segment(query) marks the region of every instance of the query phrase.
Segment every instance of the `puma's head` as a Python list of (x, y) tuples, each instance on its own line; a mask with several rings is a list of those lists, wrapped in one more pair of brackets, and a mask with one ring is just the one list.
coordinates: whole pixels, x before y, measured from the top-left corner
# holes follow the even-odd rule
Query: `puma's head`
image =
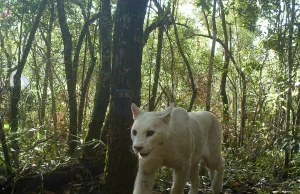
[(133, 151), (137, 154), (139, 154), (143, 159), (149, 155), (153, 152), (159, 151), (160, 147), (164, 143), (167, 138), (168, 134), (168, 125), (170, 120), (171, 114), (173, 107), (172, 105), (163, 111), (161, 112), (144, 112), (138, 108), (135, 104), (132, 104), (131, 107), (132, 112), (134, 121), (131, 131), (131, 138), (133, 142)]

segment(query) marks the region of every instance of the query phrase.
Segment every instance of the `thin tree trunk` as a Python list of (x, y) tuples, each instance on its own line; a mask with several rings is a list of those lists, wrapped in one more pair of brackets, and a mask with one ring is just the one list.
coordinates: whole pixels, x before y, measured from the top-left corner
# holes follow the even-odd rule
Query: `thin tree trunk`
[[(300, 86), (298, 86), (298, 89), (297, 104), (296, 120), (295, 125), (295, 132), (294, 137), (296, 137), (298, 136), (300, 127)], [(300, 39), (300, 28), (298, 28), (298, 30), (297, 37), (299, 41)], [(298, 153), (299, 151), (299, 145), (296, 149), (295, 147), (295, 152)], [(299, 45), (300, 44), (296, 44), (296, 46), (295, 50), (297, 50)], [(298, 141), (300, 141), (296, 138), (295, 141), (296, 146)], [(297, 65), (300, 66), (299, 60)]]
[(42, 99), (41, 108), (40, 118), (41, 122), (40, 124), (43, 125), (44, 123), (46, 106), (47, 98), (48, 94), (47, 94), (49, 82), (49, 78), (51, 71), (51, 62), (52, 64), (51, 57), (51, 51), (52, 43), (51, 45), (52, 33), (53, 25), (55, 17), (54, 16), (54, 0), (51, 0), (51, 6), (49, 12), (50, 10), (50, 17), (49, 26), (46, 33), (47, 33), (46, 38), (44, 39), (46, 47), (46, 60), (45, 75), (43, 85)]
[(239, 142), (240, 146), (242, 146), (244, 141), (244, 137), (246, 126), (246, 121), (247, 117), (246, 110), (247, 90), (246, 77), (244, 72), (240, 68), (236, 66), (237, 72), (240, 74), (241, 78), (242, 89), (241, 94), (242, 92), (241, 107), (241, 120), (240, 131)]
[[(212, 80), (213, 68), (215, 53), (216, 38), (217, 34), (216, 21), (215, 19), (216, 15), (216, 6), (217, 0), (214, 0), (213, 3), (212, 22), (213, 29), (212, 42), (211, 52), (209, 64), (208, 78), (207, 82), (206, 95), (206, 111), (210, 111), (211, 107), (211, 92)], [(199, 173), (202, 177), (203, 176), (205, 175), (207, 170), (206, 169), (203, 164), (202, 166), (201, 164)], [(208, 18), (205, 13), (206, 12), (203, 12), (204, 14), (207, 27), (209, 36), (211, 36), (211, 34), (209, 26)]]
[(5, 78), (5, 87), (8, 88), (9, 88), (10, 84), (10, 76), (13, 71), (12, 68), (12, 58), (10, 54), (6, 48), (5, 47), (4, 37), (3, 36), (1, 30), (0, 31), (0, 43), (1, 49), (4, 53), (6, 58), (7, 66), (7, 72)]
[[(95, 139), (100, 140), (100, 136), (107, 109), (109, 103), (110, 93), (111, 66), (111, 54), (112, 32), (112, 24), (111, 11), (110, 0), (101, 0), (101, 14), (102, 12), (101, 19), (100, 34), (101, 48), (100, 52), (101, 58), (101, 66), (99, 66), (99, 71), (100, 73), (97, 79), (96, 92), (94, 99), (94, 104), (91, 122), (89, 124), (89, 128), (87, 136), (85, 142), (93, 141), (91, 140)], [(93, 145), (84, 148), (84, 157), (92, 157), (97, 155), (97, 150), (93, 149)]]
[[(299, 140), (299, 139), (295, 137), (298, 137), (300, 129), (300, 88), (298, 85), (298, 88), (297, 105), (296, 120), (294, 128), (294, 132), (293, 136), (294, 136), (295, 145), (300, 145), (298, 144)], [(294, 149), (294, 153), (299, 153), (299, 146), (295, 146)], [(300, 39), (300, 28), (298, 28), (297, 37), (299, 41)], [(297, 43), (295, 48), (294, 49), (294, 50), (298, 50), (299, 48), (299, 44)], [(298, 60), (297, 66), (298, 66), (299, 68), (300, 64)]]
[[(289, 25), (288, 44), (288, 80), (287, 89), (288, 87), (287, 94), (287, 98), (286, 117), (286, 124), (285, 135), (288, 136), (290, 131), (291, 125), (290, 127), (291, 123), (290, 113), (292, 106), (292, 84), (293, 80), (292, 76), (293, 72), (293, 62), (294, 64), (293, 57), (293, 33), (295, 18), (295, 0), (292, 0), (291, 4), (291, 8), (290, 17), (291, 17)], [(285, 149), (285, 161), (284, 166), (286, 171), (288, 170), (289, 166), (289, 154), (288, 145)], [(285, 174), (288, 175), (288, 173)]]
[[(215, 52), (216, 38), (217, 32), (215, 16), (216, 14), (216, 4), (217, 0), (214, 0), (213, 3), (212, 21), (213, 31), (213, 39), (212, 43), (210, 59), (209, 64), (208, 78), (207, 82), (206, 99), (206, 111), (210, 111), (211, 97), (211, 92), (212, 80), (213, 68)], [(210, 35), (210, 31), (208, 31), (209, 33)]]
[(17, 140), (17, 135), (16, 135), (18, 128), (18, 104), (20, 99), (21, 85), (21, 75), (23, 71), (24, 67), (26, 63), (27, 57), (30, 51), (32, 43), (34, 39), (35, 35), (37, 29), (44, 10), (47, 3), (47, 0), (43, 0), (39, 5), (39, 7), (38, 12), (29, 35), (22, 57), (18, 64), (17, 70), (13, 80), (14, 84), (11, 97), (11, 118), (10, 116), (11, 122), (10, 120), (11, 131), (15, 134), (13, 138), (12, 148), (16, 151), (14, 152), (13, 153), (13, 159), (15, 163), (16, 166), (18, 166), (18, 156), (19, 148)]
[(58, 129), (57, 124), (57, 113), (56, 100), (54, 88), (53, 84), (53, 80), (54, 68), (52, 63), (51, 62), (50, 69), (49, 81), (50, 83), (51, 99), (51, 112), (53, 123), (55, 134)]
[(38, 102), (38, 115), (39, 125), (42, 125), (41, 114), (41, 110), (42, 100), (40, 90), (41, 89), (40, 86), (41, 79), (40, 72), (40, 67), (38, 65), (36, 58), (37, 48), (36, 43), (33, 47), (32, 56), (32, 61), (33, 61), (31, 65), (30, 66), (32, 69), (33, 74), (34, 72), (35, 79), (36, 85), (35, 83), (36, 90), (36, 94)]
[(228, 99), (226, 91), (226, 86), (229, 63), (230, 57), (228, 40), (228, 36), (226, 24), (225, 13), (224, 6), (222, 0), (219, 0), (220, 9), (221, 13), (222, 26), (224, 35), (224, 44), (226, 49), (224, 49), (225, 54), (225, 58), (224, 65), (223, 64), (221, 79), (220, 92), (223, 104), (223, 125), (224, 143), (227, 144), (228, 144), (227, 139), (228, 141), (229, 129), (228, 125), (229, 119), (229, 114), (228, 109), (229, 111), (228, 103)]
[[(295, 141), (295, 145), (298, 145), (296, 144), (300, 141), (296, 138), (299, 134), (300, 128), (300, 87), (298, 86), (297, 104), (296, 120), (294, 128), (294, 136), (293, 134)], [(295, 146), (294, 151), (295, 153), (299, 153), (299, 147), (300, 146)]]
[[(80, 132), (82, 131), (82, 127), (84, 108), (85, 102), (87, 91), (88, 93), (88, 88), (91, 78), (94, 68), (96, 64), (96, 59), (94, 50), (94, 46), (92, 42), (89, 29), (89, 25), (91, 24), (102, 15), (99, 13), (95, 15), (90, 19), (88, 20), (87, 16), (86, 15), (83, 10), (83, 14), (85, 18), (86, 22), (84, 25), (84, 26), (81, 33), (79, 42), (77, 47), (78, 51), (77, 50), (78, 54), (79, 57), (79, 52), (83, 42), (85, 35), (87, 35), (88, 44), (89, 48), (89, 51), (91, 59), (90, 65), (89, 67), (85, 78), (81, 89), (81, 93), (80, 97), (78, 113), (78, 132)], [(76, 59), (77, 61), (78, 63), (78, 59)]]
[(163, 42), (164, 26), (160, 26), (158, 29), (158, 34), (156, 58), (156, 63), (154, 79), (154, 83), (152, 89), (152, 93), (149, 104), (149, 111), (153, 111), (155, 108), (155, 102), (157, 94), (158, 84), (161, 66), (161, 60), (162, 50)]
[[(82, 68), (81, 77), (81, 92), (79, 105), (78, 112), (78, 134), (80, 134), (81, 136), (82, 130), (83, 120), (85, 107), (86, 103), (85, 104), (86, 93), (88, 93), (88, 85), (86, 89), (82, 89), (84, 88), (85, 77), (87, 62), (88, 41), (88, 40), (87, 36), (85, 39), (84, 48), (84, 52)], [(84, 6), (80, 6), (81, 8), (82, 14), (84, 18), (85, 22), (90, 18), (91, 4), (91, 0), (88, 0), (87, 4), (87, 8), (88, 12), (86, 15)], [(91, 59), (93, 59), (94, 55), (94, 47), (91, 55)], [(90, 33), (89, 29), (88, 28), (87, 33)], [(86, 91), (86, 92), (84, 95), (83, 92)]]
[[(180, 54), (183, 59), (184, 62), (186, 66), (188, 71), (188, 75), (190, 79), (192, 90), (192, 94), (189, 107), (188, 110), (190, 112), (192, 110), (194, 102), (196, 98), (197, 94), (197, 88), (196, 88), (194, 80), (192, 71), (191, 66), (187, 58), (184, 53), (183, 48), (182, 50), (181, 44), (179, 38), (177, 27), (175, 23), (174, 14), (172, 18), (173, 21), (175, 37), (177, 46)], [(173, 9), (175, 9), (175, 1), (174, 4)]]
[[(246, 125), (246, 121), (247, 117), (246, 112), (247, 87), (246, 80), (246, 76), (244, 72), (240, 66), (235, 62), (232, 57), (231, 46), (232, 45), (231, 40), (232, 35), (231, 26), (230, 27), (230, 35), (229, 33), (230, 40), (229, 54), (236, 69), (240, 77), (241, 81), (241, 93), (242, 95), (240, 105), (241, 109), (240, 114), (240, 122), (241, 120), (240, 127), (240, 131), (239, 136), (235, 135), (238, 138), (237, 141), (238, 142), (240, 146), (242, 146), (244, 141), (245, 135)], [(239, 35), (237, 26), (237, 22), (235, 18), (235, 26), (237, 34), (236, 33), (237, 39), (239, 39)], [(238, 53), (240, 53), (240, 42), (238, 42)], [(238, 54), (239, 63), (240, 63), (241, 65), (242, 61), (240, 58), (240, 54)], [(236, 94), (236, 96), (236, 102), (238, 99)], [(236, 110), (236, 115), (238, 114)]]
[[(57, 6), (59, 22), (63, 41), (64, 49), (64, 57), (65, 71), (67, 83), (69, 109), (70, 116), (69, 125), (69, 136), (68, 140), (69, 148), (69, 153), (72, 155), (74, 152), (77, 145), (77, 115), (76, 84), (77, 70), (77, 66), (73, 65), (72, 60), (72, 37), (69, 30), (66, 17), (64, 3), (66, 2), (63, 0), (57, 0)], [(74, 55), (75, 59), (76, 55)]]
[[(46, 59), (45, 75), (43, 84), (43, 88), (41, 100), (40, 115), (40, 124), (41, 126), (44, 125), (45, 114), (47, 98), (48, 94), (47, 93), (49, 80), (50, 68), (51, 62), (49, 62), (51, 59), (52, 56), (48, 56), (48, 49), (47, 47)], [(47, 58), (49, 57), (50, 57), (51, 58)]]
[(9, 151), (6, 140), (6, 138), (3, 126), (2, 117), (1, 112), (0, 115), (0, 142), (1, 140), (2, 149), (4, 157), (5, 164), (7, 175), (13, 174), (12, 173), (12, 169), (13, 171), (10, 158)]
[(111, 113), (109, 138), (107, 156), (106, 173), (106, 182), (108, 190), (108, 193), (117, 194), (128, 194), (133, 192), (133, 184), (135, 179), (137, 167), (137, 158), (130, 150), (132, 143), (130, 136), (130, 131), (133, 121), (130, 107), (132, 102), (140, 106), (141, 75), (141, 69), (143, 42), (143, 26), (148, 0), (118, 0), (116, 11), (114, 34), (112, 72), (112, 86), (113, 90), (111, 98), (111, 103), (110, 107)]
[[(155, 70), (154, 81), (151, 94), (150, 93), (150, 88), (151, 80), (150, 78), (149, 91), (149, 96), (150, 101), (149, 102), (149, 106), (148, 110), (152, 112), (155, 108), (157, 103), (156, 102), (158, 86), (159, 77), (160, 77), (161, 61), (163, 42), (163, 38), (165, 25), (166, 17), (168, 14), (170, 10), (168, 7), (166, 13), (165, 12), (157, 0), (153, 0), (153, 2), (157, 8), (158, 10), (158, 17), (160, 18), (164, 18), (163, 22), (161, 22), (157, 23), (158, 29), (157, 47), (156, 58), (156, 63)], [(150, 28), (147, 24), (147, 26), (144, 33), (144, 46), (145, 44), (145, 33), (146, 31), (150, 32)], [(148, 11), (148, 18), (147, 23), (149, 19), (149, 15), (150, 11)], [(151, 27), (153, 24), (152, 22)]]
[(162, 90), (161, 96), (163, 94), (165, 94), (168, 100), (168, 104), (173, 103), (174, 103), (175, 100), (174, 95), (174, 76), (175, 72), (174, 74), (175, 59), (175, 55), (174, 48), (172, 43), (171, 36), (170, 36), (168, 28), (167, 28), (165, 32), (166, 32), (167, 40), (168, 38), (169, 45), (171, 56), (171, 86), (172, 90), (171, 93), (171, 97), (169, 97), (167, 93), (166, 93), (164, 89), (161, 85), (159, 82), (159, 84)]
[(82, 130), (83, 117), (84, 113), (84, 108), (86, 97), (88, 91), (88, 87), (91, 79), (94, 68), (96, 64), (96, 59), (94, 51), (94, 46), (91, 40), (90, 34), (88, 32), (87, 38), (88, 36), (88, 41), (91, 60), (90, 66), (89, 67), (85, 78), (83, 83), (81, 91), (79, 107), (78, 112), (78, 132), (81, 132)]

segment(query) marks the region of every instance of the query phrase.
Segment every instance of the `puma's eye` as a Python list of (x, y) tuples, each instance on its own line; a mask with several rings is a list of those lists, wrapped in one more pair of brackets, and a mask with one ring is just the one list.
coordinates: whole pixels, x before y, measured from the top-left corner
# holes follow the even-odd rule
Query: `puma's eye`
[(135, 130), (133, 130), (132, 133), (135, 137), (137, 135), (137, 131)]
[(147, 132), (146, 136), (148, 137), (152, 136), (155, 132), (156, 131), (151, 130)]

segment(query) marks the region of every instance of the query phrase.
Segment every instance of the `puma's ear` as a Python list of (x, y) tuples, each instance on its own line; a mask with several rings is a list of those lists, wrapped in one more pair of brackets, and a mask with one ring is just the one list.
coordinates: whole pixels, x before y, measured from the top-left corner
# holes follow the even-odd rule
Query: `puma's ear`
[(143, 113), (143, 111), (138, 108), (133, 102), (131, 105), (131, 109), (133, 116), (134, 121), (137, 117)]
[(161, 117), (163, 121), (163, 122), (168, 123), (169, 123), (171, 117), (171, 113), (174, 107), (172, 103), (170, 106), (163, 111), (161, 113)]

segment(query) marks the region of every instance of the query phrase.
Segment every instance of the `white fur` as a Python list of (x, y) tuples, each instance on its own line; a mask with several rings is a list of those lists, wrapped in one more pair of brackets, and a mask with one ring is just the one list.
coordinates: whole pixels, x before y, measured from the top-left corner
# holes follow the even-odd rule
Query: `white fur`
[(171, 106), (161, 112), (144, 112), (138, 108), (134, 103), (131, 107), (133, 113), (134, 123), (131, 130), (131, 136), (133, 143), (133, 149), (135, 153), (139, 155), (139, 168), (134, 187), (133, 194), (151, 194), (153, 187), (155, 174), (160, 167), (165, 166), (173, 169), (173, 184), (171, 194), (183, 194), (187, 179), (191, 180), (191, 187), (189, 194), (198, 194), (199, 182), (198, 174), (199, 168), (199, 163), (203, 163), (209, 168), (209, 172), (212, 183), (212, 190), (214, 194), (219, 194), (222, 190), (224, 164), (224, 160), (221, 154), (221, 133), (220, 124), (217, 118), (212, 113), (204, 111), (198, 112), (193, 112), (189, 113), (182, 108), (174, 108)]

